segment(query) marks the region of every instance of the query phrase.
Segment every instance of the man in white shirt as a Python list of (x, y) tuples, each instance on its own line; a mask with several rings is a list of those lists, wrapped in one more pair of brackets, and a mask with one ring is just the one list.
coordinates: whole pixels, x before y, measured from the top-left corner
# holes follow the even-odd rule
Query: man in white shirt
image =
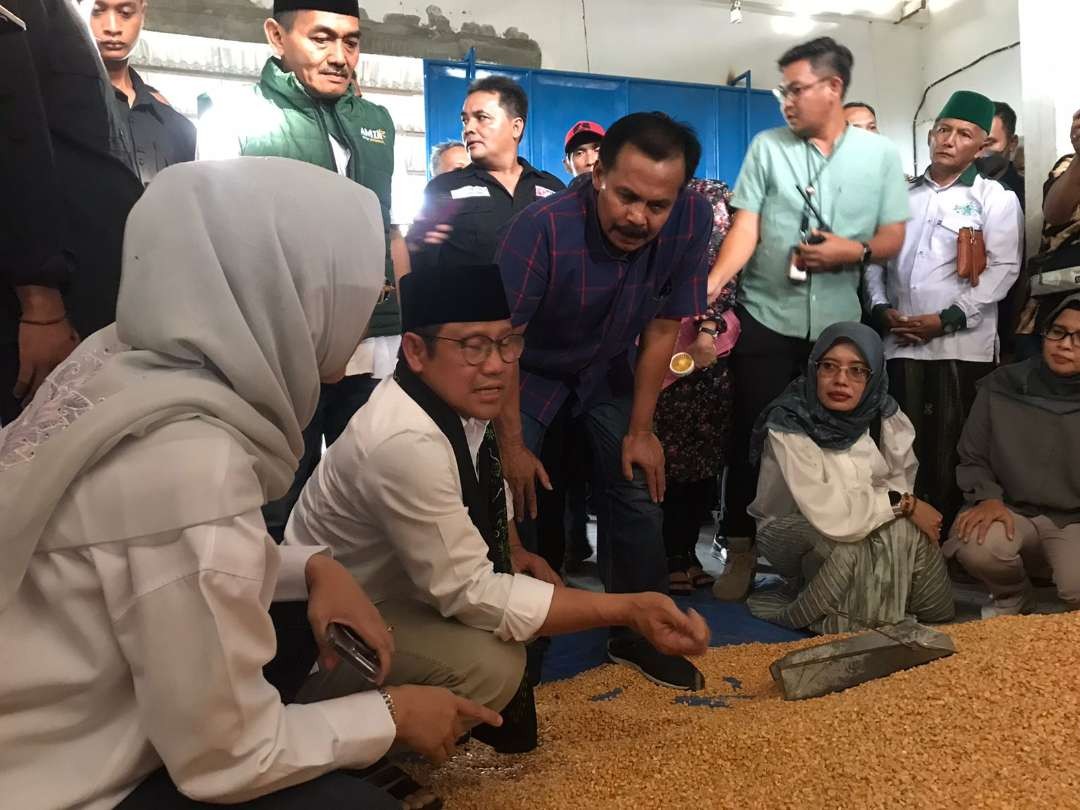
[[(1022, 253), (1022, 214), (1016, 195), (996, 181), (980, 177), (973, 161), (986, 144), (995, 110), (992, 100), (971, 91), (957, 91), (942, 109), (930, 134), (931, 166), (909, 188), (911, 215), (901, 253), (885, 267), (871, 265), (866, 272), (867, 291), (876, 321), (884, 334), (892, 392), (916, 428), (916, 452), (920, 466), (914, 494), (942, 511), (947, 527), (959, 508), (960, 496), (955, 483), (956, 445), (975, 394), (976, 381), (993, 369), (998, 357), (997, 308), (1017, 277)], [(985, 243), (985, 271), (969, 273), (965, 262), (958, 262), (960, 239), (979, 240)]]
[[(565, 588), (542, 558), (523, 549), (509, 510), (495, 437), (488, 421), (499, 414), (525, 339), (513, 330), (499, 268), (491, 266), (415, 270), (402, 281), (403, 352), (393, 379), (384, 380), (327, 453), (303, 492), (287, 528), (286, 544), (326, 544), (365, 589), (394, 630), (395, 652), (388, 683), (439, 684), (499, 711), (513, 700), (523, 704), (503, 711), (504, 731), (531, 711), (531, 696), (522, 679), (525, 662), (524, 642), (533, 638), (613, 625), (631, 626), (668, 655), (699, 655), (706, 649), (710, 632), (699, 614), (684, 615), (667, 596), (656, 593), (602, 594)], [(301, 700), (356, 692), (362, 686), (345, 667), (318, 674), (304, 687)], [(502, 741), (524, 751), (532, 745)]]

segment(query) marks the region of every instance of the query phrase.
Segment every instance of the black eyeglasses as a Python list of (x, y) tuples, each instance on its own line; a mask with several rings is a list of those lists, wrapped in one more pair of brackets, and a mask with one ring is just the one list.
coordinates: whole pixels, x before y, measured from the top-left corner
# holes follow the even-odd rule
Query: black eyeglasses
[(506, 363), (516, 362), (522, 355), (525, 343), (524, 335), (513, 333), (497, 340), (481, 335), (476, 335), (461, 339), (457, 339), (437, 336), (433, 339), (441, 340), (458, 344), (461, 350), (463, 358), (468, 365), (477, 366), (485, 362), (497, 347), (500, 358)]
[(814, 86), (830, 80), (833, 76), (828, 76), (809, 83), (805, 85), (779, 85), (772, 90), (773, 95), (778, 101), (782, 103), (787, 99), (798, 100), (802, 93)]
[(829, 377), (835, 377), (839, 375), (841, 371), (845, 372), (850, 379), (860, 382), (866, 382), (872, 377), (872, 370), (866, 366), (860, 365), (855, 365), (845, 366), (831, 360), (821, 360), (816, 363), (819, 374)]
[(1045, 339), (1055, 342), (1059, 342), (1063, 341), (1067, 338), (1071, 339), (1071, 343), (1074, 348), (1080, 348), (1080, 331), (1069, 331), (1059, 325), (1053, 325), (1043, 330), (1042, 334)]

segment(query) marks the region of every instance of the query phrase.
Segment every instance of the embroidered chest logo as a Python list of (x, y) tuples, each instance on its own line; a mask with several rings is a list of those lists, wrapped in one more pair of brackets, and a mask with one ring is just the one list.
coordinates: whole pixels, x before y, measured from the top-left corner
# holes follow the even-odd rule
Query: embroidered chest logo
[(980, 205), (976, 202), (970, 201), (960, 205), (961, 204), (954, 205), (953, 212), (959, 215), (967, 217), (974, 217), (981, 214), (982, 210)]
[(369, 142), (381, 144), (385, 144), (387, 131), (381, 128), (377, 129), (373, 129), (362, 127), (360, 131), (363, 138)]
[(544, 198), (552, 195), (556, 193), (556, 192), (550, 189), (542, 187), (537, 186), (535, 189), (535, 196), (538, 198)]

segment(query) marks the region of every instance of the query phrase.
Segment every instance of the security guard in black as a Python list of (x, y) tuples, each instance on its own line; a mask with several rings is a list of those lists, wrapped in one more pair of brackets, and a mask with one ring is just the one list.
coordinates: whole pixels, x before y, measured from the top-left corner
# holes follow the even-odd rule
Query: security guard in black
[(135, 94), (131, 102), (123, 91), (115, 90), (115, 104), (119, 120), (125, 124), (120, 128), (123, 142), (137, 168), (144, 185), (149, 183), (161, 170), (177, 163), (194, 160), (196, 149), (196, 130), (194, 124), (176, 110), (152, 87), (144, 82), (137, 72), (129, 68), (130, 77)]
[[(408, 238), (412, 269), (436, 267), (491, 264), (504, 230), (514, 215), (532, 203), (561, 191), (565, 186), (557, 177), (534, 167), (523, 158), (517, 157), (522, 172), (512, 195), (487, 171), (474, 164), (443, 174), (431, 180), (425, 190), (425, 202), (420, 216), (410, 229)], [(444, 242), (435, 245), (424, 239), (426, 234), (434, 225), (447, 224), (453, 229)]]

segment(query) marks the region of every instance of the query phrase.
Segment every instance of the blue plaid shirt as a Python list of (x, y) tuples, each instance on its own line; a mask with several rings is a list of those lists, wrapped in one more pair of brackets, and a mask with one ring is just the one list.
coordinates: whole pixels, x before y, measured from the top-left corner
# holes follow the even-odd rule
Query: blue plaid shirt
[(684, 191), (675, 202), (668, 220), (656, 239), (631, 254), (622, 254), (610, 245), (601, 232), (596, 207), (596, 193), (588, 177), (547, 200), (533, 204), (512, 220), (495, 259), (501, 270), (514, 326), (526, 325), (526, 349), (521, 359), (521, 410), (547, 426), (572, 393), (576, 412), (607, 396), (631, 393), (633, 385), (632, 364), (636, 340), (647, 323), (654, 318), (679, 319), (700, 314), (706, 309), (708, 265), (706, 255), (713, 219), (712, 207), (698, 192)]

